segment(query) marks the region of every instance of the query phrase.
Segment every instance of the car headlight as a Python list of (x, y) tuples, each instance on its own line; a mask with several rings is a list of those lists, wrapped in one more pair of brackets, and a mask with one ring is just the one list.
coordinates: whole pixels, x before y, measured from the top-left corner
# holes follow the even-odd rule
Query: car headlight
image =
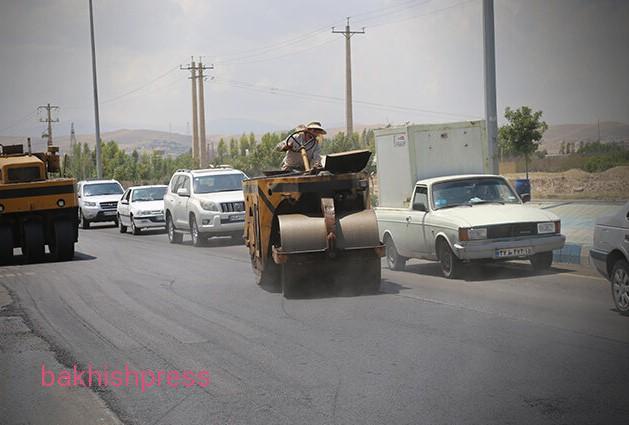
[(487, 228), (459, 228), (459, 240), (461, 241), (478, 240), (487, 238)]
[(203, 209), (209, 211), (220, 211), (218, 204), (212, 201), (205, 200), (201, 200), (203, 201), (200, 201), (200, 204)]
[(543, 222), (537, 224), (537, 233), (539, 234), (543, 234), (554, 233), (559, 230), (557, 230), (559, 226), (558, 225), (559, 222)]
[(97, 205), (96, 202), (86, 201), (84, 202), (84, 206), (91, 207), (95, 207)]

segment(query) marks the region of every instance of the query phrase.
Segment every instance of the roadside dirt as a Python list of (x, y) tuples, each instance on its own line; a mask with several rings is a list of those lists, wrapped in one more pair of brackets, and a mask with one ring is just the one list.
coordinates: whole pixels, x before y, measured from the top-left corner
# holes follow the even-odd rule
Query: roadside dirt
[[(624, 200), (629, 200), (629, 166), (620, 166), (598, 173), (589, 173), (579, 169), (573, 169), (563, 172), (550, 173), (542, 172), (532, 172), (528, 174), (531, 181), (533, 199), (545, 199), (549, 198), (566, 199)], [(513, 183), (516, 179), (525, 178), (524, 173), (504, 174)]]

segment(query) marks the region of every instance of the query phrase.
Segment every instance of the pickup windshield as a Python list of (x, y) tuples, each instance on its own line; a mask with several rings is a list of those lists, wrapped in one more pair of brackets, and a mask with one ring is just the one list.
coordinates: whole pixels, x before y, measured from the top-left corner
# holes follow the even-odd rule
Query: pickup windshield
[(231, 191), (242, 190), (242, 181), (245, 177), (245, 175), (241, 173), (235, 173), (231, 174), (222, 174), (202, 176), (194, 177), (193, 186), (194, 193), (199, 194), (227, 191)]
[(521, 202), (504, 179), (487, 177), (489, 178), (479, 177), (481, 178), (474, 178), (437, 183), (432, 186), (433, 202), (435, 209), (449, 208), (457, 206), (472, 206), (478, 204), (490, 203), (509, 204), (517, 204)]

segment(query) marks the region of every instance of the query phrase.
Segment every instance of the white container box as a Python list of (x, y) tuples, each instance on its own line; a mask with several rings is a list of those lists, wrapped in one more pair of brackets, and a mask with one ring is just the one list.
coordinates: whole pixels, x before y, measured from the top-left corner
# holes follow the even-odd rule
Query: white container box
[(379, 188), (379, 206), (396, 208), (408, 206), (410, 192), (416, 181), (427, 178), (461, 174), (490, 174), (491, 166), (488, 156), (487, 135), (484, 121), (467, 121), (454, 123), (398, 126), (375, 130), (377, 173)]

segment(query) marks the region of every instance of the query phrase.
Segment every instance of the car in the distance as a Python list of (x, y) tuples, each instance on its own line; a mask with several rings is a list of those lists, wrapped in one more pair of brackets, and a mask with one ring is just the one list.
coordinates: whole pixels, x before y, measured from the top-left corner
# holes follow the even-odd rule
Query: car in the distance
[(164, 196), (167, 190), (167, 185), (151, 185), (149, 186), (136, 186), (128, 188), (123, 195), (117, 206), (117, 211), (120, 233), (126, 233), (128, 227), (134, 235), (140, 234), (142, 229), (165, 227), (164, 210)]
[(122, 185), (116, 180), (90, 180), (86, 181), (80, 181), (77, 185), (77, 194), (79, 202), (79, 219), (83, 229), (88, 229), (93, 222), (113, 222), (118, 226), (117, 213), (117, 205), (124, 191)]
[(228, 236), (241, 241), (244, 229), (244, 197), (242, 189), (242, 182), (247, 176), (240, 170), (224, 167), (219, 168), (196, 170), (177, 170), (172, 177), (164, 199), (165, 219), (170, 243), (182, 243), (184, 233), (190, 233), (194, 246), (200, 246), (211, 236)]
[(613, 300), (617, 310), (624, 315), (629, 315), (629, 201), (615, 214), (598, 218), (595, 224), (593, 239), (593, 247), (590, 251), (592, 262), (599, 272), (610, 281)]

